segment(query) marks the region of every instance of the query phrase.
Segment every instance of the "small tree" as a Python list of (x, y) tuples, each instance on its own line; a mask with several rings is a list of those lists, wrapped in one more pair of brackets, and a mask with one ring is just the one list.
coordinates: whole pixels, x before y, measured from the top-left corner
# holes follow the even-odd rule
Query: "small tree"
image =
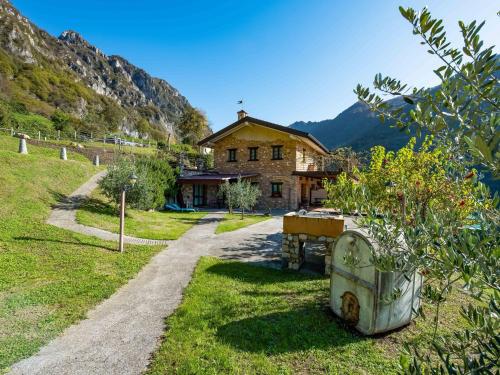
[(251, 182), (246, 180), (242, 180), (240, 176), (237, 181), (234, 185), (234, 191), (235, 197), (237, 204), (241, 211), (241, 219), (245, 218), (244, 217), (244, 211), (250, 209), (254, 207), (258, 199), (261, 195), (260, 189), (256, 186), (251, 184)]
[(233, 212), (234, 207), (237, 206), (237, 194), (235, 191), (235, 184), (232, 184), (227, 180), (220, 186), (218, 194), (221, 198), (225, 199), (226, 203), (228, 206), (229, 213), (232, 214)]
[(105, 196), (107, 197), (118, 206), (120, 202), (121, 193), (123, 189), (128, 188), (129, 179), (132, 174), (136, 174), (137, 178), (135, 185), (127, 190), (127, 198), (126, 203), (132, 207), (140, 209), (147, 209), (151, 208), (154, 201), (154, 195), (151, 188), (146, 169), (142, 167), (137, 167), (131, 160), (124, 158), (120, 158), (113, 163), (109, 165), (107, 173), (99, 182), (99, 186)]
[[(438, 198), (435, 204), (425, 204), (414, 184), (403, 184), (395, 187), (400, 209), (381, 208), (369, 199), (372, 193), (369, 188), (364, 190), (367, 199), (361, 200), (362, 208), (368, 215), (364, 223), (383, 251), (373, 255), (377, 266), (381, 270), (409, 272), (420, 270), (427, 272), (427, 282), (421, 295), (436, 306), (434, 313), (434, 333), (430, 346), (422, 348), (407, 345), (407, 354), (400, 359), (404, 372), (419, 374), (497, 374), (499, 366), (500, 286), (498, 275), (500, 238), (498, 231), (500, 220), (497, 197), (490, 201), (488, 190), (480, 183), (470, 196), (453, 195), (448, 197), (442, 193), (450, 191), (459, 192), (464, 181), (476, 179), (472, 166), (478, 166), (498, 178), (499, 166), (500, 85), (498, 80), (499, 60), (492, 47), (485, 47), (478, 34), (485, 22), (458, 23), (463, 39), (463, 47), (454, 47), (447, 39), (442, 20), (434, 19), (425, 7), (421, 12), (401, 7), (400, 12), (412, 25), (413, 33), (419, 36), (431, 55), (436, 56), (442, 64), (434, 71), (441, 81), (441, 85), (435, 89), (411, 88), (399, 80), (379, 74), (374, 79), (374, 88), (384, 95), (401, 96), (411, 108), (408, 112), (402, 107), (394, 108), (377, 93), (358, 84), (355, 91), (359, 99), (379, 115), (382, 121), (389, 120), (401, 129), (415, 128), (435, 135), (449, 162), (442, 176), (438, 169), (438, 180), (429, 182)], [(438, 330), (440, 324), (441, 306), (454, 288), (476, 299), (477, 303), (462, 306), (461, 315), (468, 324), (452, 334), (440, 336)], [(390, 184), (375, 196), (390, 198), (392, 194)], [(405, 252), (398, 248), (396, 240), (403, 235), (408, 248)], [(470, 210), (468, 198), (474, 211), (474, 216), (463, 218)], [(408, 216), (412, 211), (420, 214)]]

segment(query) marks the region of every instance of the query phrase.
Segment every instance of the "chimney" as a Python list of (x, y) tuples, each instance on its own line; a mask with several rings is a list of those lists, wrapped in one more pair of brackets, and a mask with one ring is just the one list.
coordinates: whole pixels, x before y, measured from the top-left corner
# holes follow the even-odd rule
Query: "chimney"
[(240, 120), (244, 118), (245, 117), (247, 117), (248, 113), (243, 110), (241, 110), (237, 112), (238, 116), (238, 120)]

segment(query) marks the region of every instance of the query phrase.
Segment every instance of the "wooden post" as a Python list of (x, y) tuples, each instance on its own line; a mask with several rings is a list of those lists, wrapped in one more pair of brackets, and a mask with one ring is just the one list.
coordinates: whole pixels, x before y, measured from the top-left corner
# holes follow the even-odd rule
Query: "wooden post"
[(125, 189), (123, 189), (121, 194), (120, 211), (120, 226), (119, 245), (119, 249), (120, 253), (123, 253), (124, 249), (124, 243), (123, 245), (124, 237), (124, 224), (125, 216), (125, 193), (126, 195)]
[(41, 133), (42, 132), (38, 131), (38, 139), (40, 142), (41, 138)]
[(57, 135), (57, 139), (60, 140), (60, 130), (58, 130)]
[(77, 133), (78, 132), (74, 131), (74, 139), (77, 140)]

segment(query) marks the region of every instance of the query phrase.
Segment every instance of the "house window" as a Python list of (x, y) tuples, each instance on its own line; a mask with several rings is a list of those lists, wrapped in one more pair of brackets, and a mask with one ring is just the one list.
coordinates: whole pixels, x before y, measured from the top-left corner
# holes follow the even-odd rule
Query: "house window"
[(282, 150), (283, 146), (279, 145), (275, 146), (272, 146), (272, 160), (281, 160), (283, 159)]
[(228, 149), (228, 162), (236, 162), (236, 153), (237, 149)]
[(306, 163), (306, 150), (307, 149), (303, 148), (302, 153), (302, 162), (305, 163)]
[(249, 147), (249, 161), (257, 161), (258, 159), (257, 153), (258, 147)]
[(282, 187), (283, 183), (279, 182), (272, 182), (271, 185), (271, 197), (282, 197)]

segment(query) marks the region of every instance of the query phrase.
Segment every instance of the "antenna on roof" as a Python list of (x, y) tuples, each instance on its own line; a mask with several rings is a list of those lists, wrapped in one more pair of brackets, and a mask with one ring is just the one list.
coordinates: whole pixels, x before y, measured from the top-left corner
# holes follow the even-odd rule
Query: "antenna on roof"
[(244, 103), (243, 99), (240, 100), (239, 101), (238, 99), (237, 104), (241, 106), (241, 109), (243, 109), (243, 101)]

